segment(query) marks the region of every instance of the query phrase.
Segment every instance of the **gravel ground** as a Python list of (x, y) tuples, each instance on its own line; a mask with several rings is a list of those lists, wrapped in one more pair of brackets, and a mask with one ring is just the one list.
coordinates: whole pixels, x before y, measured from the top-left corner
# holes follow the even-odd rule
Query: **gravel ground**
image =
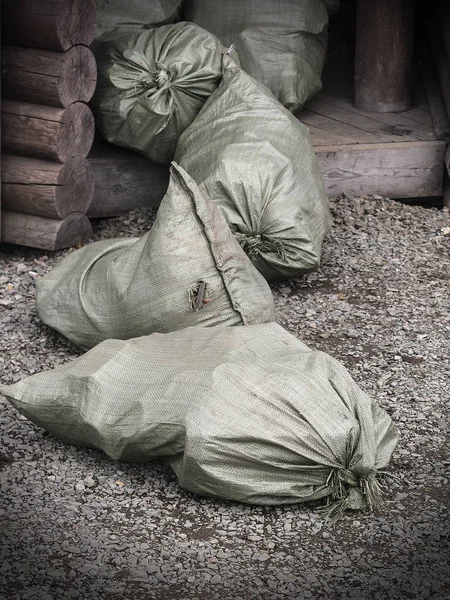
[[(329, 528), (313, 508), (305, 505), (267, 509), (196, 497), (179, 489), (172, 473), (160, 464), (137, 466), (113, 462), (99, 452), (67, 446), (27, 422), (1, 397), (0, 441), (0, 600), (115, 599), (201, 600), (296, 599), (450, 599), (449, 411), (450, 339), (450, 218), (449, 211), (410, 206), (378, 198), (337, 199), (332, 205), (336, 223), (324, 246), (323, 267), (316, 273), (274, 287), (280, 322), (306, 343), (334, 355), (346, 365), (359, 383), (390, 413), (400, 429), (401, 438), (386, 485), (385, 505), (379, 515), (349, 514), (333, 528)], [(34, 306), (34, 282), (68, 251), (48, 256), (43, 252), (10, 246), (0, 247), (0, 371), (3, 384), (57, 365), (76, 356), (79, 351), (37, 321)], [(152, 215), (137, 211), (125, 217), (100, 221), (95, 225), (95, 239), (144, 232)]]

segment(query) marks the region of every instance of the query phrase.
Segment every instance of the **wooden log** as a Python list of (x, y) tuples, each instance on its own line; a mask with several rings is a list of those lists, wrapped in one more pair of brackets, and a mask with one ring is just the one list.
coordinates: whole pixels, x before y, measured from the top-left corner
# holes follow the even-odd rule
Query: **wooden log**
[(4, 210), (30, 214), (55, 219), (63, 219), (69, 214), (75, 212), (86, 213), (91, 203), (94, 193), (94, 176), (91, 166), (86, 158), (78, 157), (71, 158), (65, 164), (5, 154), (1, 158), (2, 178), (1, 186)]
[(42, 217), (6, 211), (2, 213), (2, 242), (21, 245), (53, 251), (87, 242), (92, 235), (92, 228), (89, 219), (83, 213), (72, 213), (62, 220), (48, 219)]
[(75, 103), (66, 108), (57, 108), (25, 103), (14, 101), (2, 101), (2, 151), (62, 162), (76, 156), (86, 157), (92, 145), (95, 127), (93, 116), (88, 106), (80, 102)]
[(414, 17), (414, 3), (409, 0), (358, 0), (357, 15), (355, 57), (355, 106), (362, 110), (378, 112), (399, 112), (409, 110), (412, 102), (412, 69)]
[(64, 51), (77, 44), (90, 45), (95, 35), (97, 18), (95, 0), (2, 0), (3, 43), (11, 45), (59, 51)]
[(96, 142), (88, 158), (94, 173), (95, 185), (95, 195), (87, 215), (94, 218), (116, 216), (138, 208), (157, 208), (167, 190), (169, 178), (169, 168), (152, 162), (138, 154), (103, 142)]
[(59, 107), (66, 107), (77, 101), (88, 102), (91, 98), (95, 90), (97, 73), (96, 62), (93, 53), (85, 46), (77, 45), (64, 52), (58, 52), (9, 46), (3, 46), (2, 60), (3, 98)]

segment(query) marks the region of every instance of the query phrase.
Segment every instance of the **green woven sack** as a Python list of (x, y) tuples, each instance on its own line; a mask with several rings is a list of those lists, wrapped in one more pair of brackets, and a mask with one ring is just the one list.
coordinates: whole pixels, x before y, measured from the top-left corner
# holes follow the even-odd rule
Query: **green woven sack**
[(156, 334), (127, 341), (108, 340), (75, 361), (51, 371), (37, 374), (11, 386), (0, 389), (20, 412), (35, 423), (68, 443), (101, 449), (115, 460), (145, 461), (166, 456), (182, 487), (193, 492), (256, 504), (286, 504), (327, 497), (338, 502), (332, 511), (339, 512), (346, 508), (374, 507), (378, 501), (377, 472), (387, 466), (397, 441), (397, 432), (389, 416), (359, 388), (342, 365), (326, 354), (311, 350), (276, 323), (244, 327), (206, 328), (195, 327), (165, 335)]
[(98, 72), (97, 88), (91, 103), (99, 132), (111, 143), (138, 151), (158, 163), (168, 164), (173, 159), (178, 139), (181, 133), (192, 123), (205, 101), (216, 88), (222, 76), (222, 46), (216, 37), (192, 23), (183, 22), (151, 29), (134, 29), (116, 30), (101, 37), (92, 47), (97, 60)]
[(223, 81), (206, 103), (196, 119), (180, 138), (177, 148), (176, 160), (220, 207), (236, 237), (255, 265), (268, 280), (280, 280), (296, 276), (319, 267), (323, 239), (330, 226), (331, 219), (320, 170), (307, 128), (277, 101), (266, 88), (236, 66), (229, 57), (225, 55)]
[(185, 18), (194, 22), (217, 36), (227, 48), (234, 42), (243, 69), (270, 89), (278, 100), (292, 111), (299, 109), (305, 102), (321, 88), (321, 75), (326, 56), (328, 13), (337, 8), (337, 0), (226, 0), (187, 0), (185, 6)]
[(133, 27), (154, 26), (174, 22), (179, 19), (179, 14), (181, 10), (181, 0), (96, 0), (97, 12), (97, 37), (118, 27)]
[(234, 238), (218, 208), (197, 187), (191, 178), (173, 163), (170, 184), (151, 230), (141, 238), (107, 240), (94, 243), (71, 253), (37, 283), (37, 311), (43, 322), (54, 328), (84, 350), (110, 338), (126, 339), (156, 332), (168, 332), (195, 325), (242, 325), (271, 321), (276, 319), (272, 293), (264, 279), (254, 268)]

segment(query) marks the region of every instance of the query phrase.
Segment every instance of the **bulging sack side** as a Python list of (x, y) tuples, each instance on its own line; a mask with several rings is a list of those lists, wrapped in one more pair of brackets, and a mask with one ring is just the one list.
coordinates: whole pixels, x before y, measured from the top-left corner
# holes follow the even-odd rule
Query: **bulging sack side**
[(227, 0), (227, 2), (210, 0), (186, 0), (184, 11), (186, 19), (194, 22), (217, 36), (226, 47), (235, 44), (242, 68), (254, 78), (268, 87), (279, 101), (293, 112), (298, 109), (321, 88), (321, 75), (326, 56), (328, 32), (328, 14), (337, 10), (338, 0)]
[(82, 349), (87, 349), (108, 338), (127, 339), (155, 332), (168, 332), (195, 325), (239, 325), (273, 321), (276, 317), (272, 293), (264, 278), (257, 272), (233, 236), (219, 210), (186, 173), (175, 162), (172, 166), (169, 186), (151, 230), (141, 238), (106, 240), (90, 244), (68, 255), (37, 283), (37, 311), (41, 320), (61, 333)]
[(144, 27), (155, 26), (178, 21), (180, 16), (182, 0), (96, 0), (97, 12), (97, 37), (118, 27), (124, 28), (129, 27)]
[(111, 340), (103, 342), (83, 356), (55, 370), (34, 375), (1, 390), (24, 416), (66, 442), (100, 449), (116, 460), (147, 461), (157, 457), (167, 457), (183, 488), (196, 493), (256, 504), (283, 504), (328, 498), (333, 512), (339, 514), (345, 509), (375, 508), (379, 500), (377, 472), (387, 466), (397, 441), (397, 431), (390, 417), (360, 389), (343, 366), (328, 355), (310, 349), (276, 323), (244, 327), (208, 328), (195, 327), (168, 334), (155, 334), (127, 341)]
[(193, 121), (204, 103), (220, 82), (222, 75), (222, 45), (215, 36), (192, 23), (181, 22), (150, 29), (117, 29), (104, 35), (93, 44), (92, 48), (97, 60), (98, 76), (97, 88), (91, 103), (99, 132), (111, 143), (138, 151), (155, 162), (167, 164), (173, 159), (179, 136)]
[(237, 66), (229, 57), (225, 55), (223, 78), (219, 86), (203, 107), (196, 119), (180, 138), (177, 148), (176, 160), (220, 207), (232, 231), (259, 271), (269, 280), (280, 280), (299, 275), (319, 267), (323, 239), (331, 224), (331, 217), (319, 167), (307, 128), (276, 100), (268, 90)]

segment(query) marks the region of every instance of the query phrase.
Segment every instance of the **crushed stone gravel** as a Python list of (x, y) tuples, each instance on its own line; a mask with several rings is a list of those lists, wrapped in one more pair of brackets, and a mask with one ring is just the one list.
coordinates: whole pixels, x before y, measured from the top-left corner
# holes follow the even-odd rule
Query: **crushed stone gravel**
[[(325, 243), (321, 270), (274, 286), (279, 322), (311, 347), (327, 351), (344, 363), (358, 382), (390, 413), (402, 434), (385, 484), (385, 505), (379, 514), (350, 513), (333, 528), (327, 526), (315, 508), (304, 504), (272, 509), (192, 496), (179, 488), (173, 473), (161, 463), (138, 465), (115, 463), (99, 452), (65, 445), (24, 419), (0, 396), (0, 600), (120, 599), (195, 600), (308, 599), (319, 600), (450, 599), (450, 479), (449, 426), (450, 361), (450, 211), (407, 205), (378, 197), (356, 198), (342, 197), (332, 202), (335, 224)], [(6, 384), (77, 357), (79, 351), (38, 321), (34, 304), (34, 282), (70, 250), (49, 255), (41, 251), (5, 245), (0, 246), (0, 380)], [(123, 217), (95, 222), (95, 239), (142, 234), (148, 227), (153, 214), (140, 210)]]

